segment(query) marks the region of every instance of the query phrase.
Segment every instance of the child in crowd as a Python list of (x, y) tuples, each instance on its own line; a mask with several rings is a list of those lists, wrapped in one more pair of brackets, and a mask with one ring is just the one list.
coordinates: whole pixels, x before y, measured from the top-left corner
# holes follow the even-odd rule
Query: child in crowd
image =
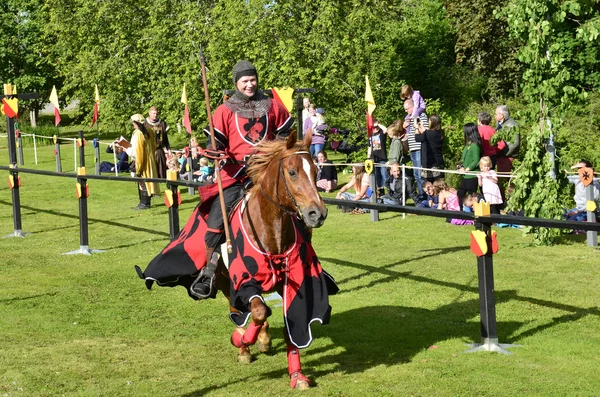
[(416, 206), (422, 208), (430, 208), (437, 209), (439, 204), (438, 197), (435, 192), (435, 190), (432, 182), (428, 181), (424, 183), (424, 191), (426, 195), (426, 199), (419, 202)]
[(175, 156), (171, 155), (172, 156), (168, 156), (168, 158), (166, 162), (168, 169), (168, 170), (176, 172), (178, 175), (179, 173), (179, 168), (180, 166)]
[(476, 193), (470, 193), (466, 194), (463, 200), (463, 210), (466, 212), (474, 212), (474, 204), (480, 202), (485, 201), (485, 197), (482, 194), (474, 192)]
[(486, 201), (490, 204), (490, 210), (491, 214), (500, 214), (503, 202), (499, 186), (498, 185), (498, 178), (496, 173), (492, 169), (492, 162), (491, 157), (485, 156), (480, 159), (479, 166), (481, 171), (478, 175), (478, 183), (484, 196)]
[(184, 164), (186, 160), (181, 151), (178, 151), (176, 152), (177, 160), (180, 166)]
[(410, 99), (412, 99), (414, 103), (414, 108), (412, 114), (410, 115), (412, 119), (420, 117), (421, 114), (425, 112), (426, 108), (426, 104), (419, 91), (415, 91), (410, 85), (404, 85), (401, 89), (401, 94), (400, 96), (403, 101)]
[[(387, 133), (391, 140), (387, 164), (389, 166), (395, 163), (400, 164), (402, 163), (404, 152), (403, 139), (406, 135), (406, 131), (403, 125), (402, 120), (396, 120), (391, 126), (387, 128)], [(408, 152), (408, 144), (406, 140), (406, 152)]]
[(193, 174), (198, 176), (197, 181), (202, 182), (212, 182), (212, 169), (209, 165), (209, 163), (208, 158), (204, 157), (201, 157), (199, 161), (199, 170), (194, 172), (195, 173)]
[[(443, 179), (438, 179), (433, 182), (435, 193), (438, 197), (438, 209), (443, 209), (451, 211), (461, 211), (461, 207), (458, 199), (457, 192), (455, 189), (447, 185)], [(473, 221), (469, 220), (455, 219), (450, 219), (450, 218), (446, 221), (454, 225), (472, 225)]]

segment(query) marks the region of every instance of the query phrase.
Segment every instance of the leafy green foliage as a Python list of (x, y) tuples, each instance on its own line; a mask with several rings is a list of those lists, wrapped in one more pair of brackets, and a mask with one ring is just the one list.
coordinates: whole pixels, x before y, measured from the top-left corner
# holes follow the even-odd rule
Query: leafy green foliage
[[(527, 138), (527, 150), (515, 181), (515, 192), (509, 203), (511, 208), (523, 208), (527, 216), (558, 218), (562, 215), (563, 211), (561, 190), (565, 189), (566, 182), (562, 172), (556, 176), (556, 180), (552, 178), (552, 173), (557, 164), (552, 162), (546, 152), (545, 147), (552, 132), (550, 125), (556, 130), (561, 129), (566, 112), (574, 101), (585, 98), (585, 93), (580, 92), (586, 77), (571, 72), (578, 68), (585, 70), (597, 68), (598, 60), (580, 54), (593, 53), (597, 50), (597, 45), (589, 43), (588, 35), (593, 33), (578, 30), (577, 25), (572, 23), (578, 18), (586, 19), (595, 13), (592, 2), (584, 1), (543, 1), (511, 0), (499, 16), (506, 15), (512, 36), (518, 39), (522, 44), (517, 56), (526, 65), (523, 74), (523, 96), (528, 105), (524, 113), (525, 121), (531, 129)], [(538, 244), (549, 244), (559, 234), (558, 230), (534, 229)]]
[(53, 52), (54, 35), (45, 29), (48, 19), (48, 15), (44, 9), (44, 0), (4, 0), (0, 5), (0, 82), (15, 84), (19, 93), (30, 92), (41, 92), (40, 100), (20, 103), (21, 114), (25, 115), (28, 108), (38, 109), (42, 103), (46, 102), (53, 84), (62, 85), (62, 79), (56, 71), (56, 64)]

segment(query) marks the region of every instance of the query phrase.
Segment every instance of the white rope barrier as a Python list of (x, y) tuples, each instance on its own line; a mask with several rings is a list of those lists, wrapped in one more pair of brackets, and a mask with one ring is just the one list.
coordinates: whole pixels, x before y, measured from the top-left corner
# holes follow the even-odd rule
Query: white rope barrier
[[(412, 166), (404, 165), (400, 166), (410, 169), (417, 170), (421, 170), (445, 173), (449, 174), (472, 175), (478, 175), (481, 171), (466, 171), (450, 170), (435, 168), (416, 167)], [(364, 166), (364, 163), (335, 163), (331, 164), (325, 163), (319, 163), (318, 166)], [(516, 175), (507, 173), (497, 173), (497, 177), (502, 177), (511, 178), (516, 177)], [(378, 164), (374, 164), (373, 163), (374, 167), (384, 168), (390, 168), (389, 165)]]
[[(37, 138), (54, 139), (54, 137), (52, 136), (46, 136), (34, 134), (32, 134), (23, 133), (20, 135), (25, 136), (36, 136)], [(77, 138), (59, 137), (57, 135), (57, 139), (60, 140), (73, 141), (77, 141)]]

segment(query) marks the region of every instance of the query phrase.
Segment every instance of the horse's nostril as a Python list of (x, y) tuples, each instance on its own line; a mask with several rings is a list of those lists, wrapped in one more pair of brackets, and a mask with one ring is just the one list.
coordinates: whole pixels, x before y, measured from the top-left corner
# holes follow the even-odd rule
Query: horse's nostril
[(312, 211), (310, 211), (308, 215), (310, 219), (314, 221), (318, 220), (321, 216), (321, 215), (320, 211), (314, 210)]

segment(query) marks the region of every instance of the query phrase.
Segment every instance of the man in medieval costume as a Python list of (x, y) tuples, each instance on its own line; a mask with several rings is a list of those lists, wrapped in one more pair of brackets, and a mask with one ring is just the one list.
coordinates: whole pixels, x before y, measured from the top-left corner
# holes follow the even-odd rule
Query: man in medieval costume
[(157, 170), (157, 178), (166, 178), (168, 168), (167, 165), (165, 150), (170, 153), (170, 146), (167, 133), (169, 128), (165, 121), (158, 117), (158, 109), (153, 105), (148, 112), (148, 116), (144, 122), (144, 126), (148, 131), (152, 130), (154, 134), (156, 142), (155, 155), (155, 159)]
[[(146, 178), (157, 178), (157, 172), (155, 158), (154, 154), (156, 149), (154, 131), (148, 130), (144, 127), (144, 117), (140, 114), (136, 114), (130, 117), (134, 128), (131, 140), (131, 146), (125, 150), (129, 156), (135, 158), (131, 165), (135, 164), (134, 168), (135, 176)], [(158, 183), (140, 182), (138, 186), (138, 190), (140, 201), (138, 206), (133, 209), (139, 210), (150, 209), (151, 197), (160, 193), (160, 188)]]

